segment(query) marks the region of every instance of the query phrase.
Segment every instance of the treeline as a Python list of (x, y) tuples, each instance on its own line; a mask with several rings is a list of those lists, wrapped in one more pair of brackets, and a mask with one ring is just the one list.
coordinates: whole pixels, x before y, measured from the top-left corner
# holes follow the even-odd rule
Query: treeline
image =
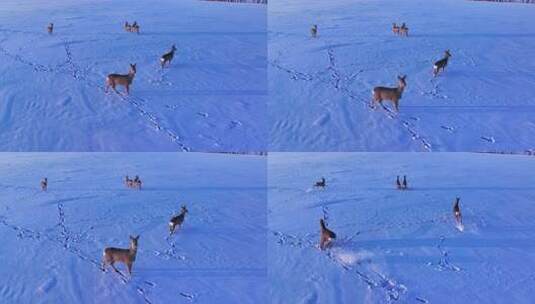
[(242, 3), (252, 3), (263, 4), (267, 4), (267, 1), (269, 0), (203, 0), (206, 1), (210, 1), (225, 2)]
[(496, 2), (507, 2), (524, 3), (535, 3), (535, 0), (470, 0), (473, 1), (479, 1)]

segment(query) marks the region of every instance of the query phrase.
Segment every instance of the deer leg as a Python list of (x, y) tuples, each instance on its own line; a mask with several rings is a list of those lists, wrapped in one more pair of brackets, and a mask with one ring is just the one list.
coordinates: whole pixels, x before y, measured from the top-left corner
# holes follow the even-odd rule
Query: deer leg
[(394, 100), (394, 104), (395, 106), (396, 112), (399, 112), (399, 104), (397, 103), (399, 103), (397, 99), (395, 102)]
[(128, 84), (124, 87), (126, 87), (126, 92), (128, 96), (129, 94), (129, 85)]
[(127, 265), (128, 271), (131, 276), (132, 267), (133, 263), (132, 262), (128, 262)]

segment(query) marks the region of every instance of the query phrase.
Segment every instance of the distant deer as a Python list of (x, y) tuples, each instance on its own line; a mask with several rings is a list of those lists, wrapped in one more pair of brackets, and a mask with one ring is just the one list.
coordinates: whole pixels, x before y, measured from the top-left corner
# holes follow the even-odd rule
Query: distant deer
[(382, 103), (383, 100), (388, 100), (392, 101), (395, 107), (396, 111), (399, 111), (399, 101), (406, 86), (406, 75), (404, 76), (398, 76), (398, 85), (396, 88), (386, 87), (375, 87), (372, 92), (373, 95), (372, 104), (373, 109), (375, 103)]
[(132, 31), (132, 26), (127, 22), (129, 21), (125, 21), (124, 27), (125, 31), (130, 32)]
[(185, 219), (185, 216), (188, 211), (186, 207), (182, 205), (180, 214), (177, 215), (171, 218), (169, 225), (170, 234), (171, 236), (174, 232), (176, 227), (178, 226), (179, 230)]
[(320, 249), (323, 250), (330, 245), (332, 241), (336, 238), (336, 234), (332, 231), (327, 228), (323, 219), (320, 219)]
[(403, 190), (406, 190), (408, 188), (406, 176), (404, 174), (403, 179), (402, 186)]
[(317, 181), (314, 185), (314, 187), (318, 187), (323, 188), (326, 186), (326, 181), (324, 177), (322, 177), (320, 181)]
[(129, 88), (132, 83), (136, 73), (136, 64), (130, 64), (130, 69), (128, 74), (127, 75), (115, 74), (109, 74), (106, 79), (106, 85), (105, 92), (108, 92), (110, 86), (112, 87), (114, 91), (118, 93), (115, 86), (120, 85), (125, 86), (126, 90), (126, 93), (129, 94)]
[(134, 32), (138, 34), (140, 33), (140, 28), (138, 23), (136, 22), (138, 21), (134, 21), (134, 22), (131, 27), (131, 32)]
[(396, 181), (396, 186), (398, 190), (401, 190), (402, 189), (402, 185), (401, 184), (399, 175), (398, 174)]
[(160, 59), (162, 70), (167, 62), (169, 66), (170, 65), (172, 60), (173, 60), (176, 49), (177, 51), (175, 44), (173, 44), (170, 52), (164, 54)]
[(400, 35), (403, 36), (408, 36), (409, 34), (409, 28), (405, 25), (407, 24), (403, 23), (400, 28), (399, 31)]
[(48, 180), (45, 176), (45, 178), (41, 180), (40, 184), (42, 191), (47, 191), (48, 181)]
[(400, 27), (395, 23), (393, 23), (392, 27), (392, 31), (395, 35), (399, 35), (400, 33)]
[(126, 175), (125, 178), (125, 185), (129, 188), (131, 188), (133, 185), (133, 180), (128, 177), (130, 176)]
[(461, 198), (457, 197), (453, 208), (453, 212), (456, 220), (456, 223), (462, 225), (462, 217), (459, 204)]
[(131, 275), (132, 267), (135, 261), (137, 252), (139, 235), (135, 237), (130, 236), (130, 247), (127, 249), (108, 247), (104, 249), (102, 263), (102, 269), (105, 269), (105, 266), (109, 264), (116, 270), (114, 263), (117, 262), (122, 262), (127, 266), (129, 274)]
[(142, 181), (140, 179), (138, 175), (136, 175), (133, 181), (133, 187), (138, 189), (141, 190), (142, 185)]
[(312, 38), (316, 38), (317, 36), (317, 34), (318, 28), (316, 24), (314, 24), (311, 29), (310, 31), (311, 33)]
[(433, 74), (435, 78), (441, 70), (444, 71), (448, 63), (449, 59), (451, 56), (451, 55), (448, 49), (444, 53), (444, 57), (435, 63), (433, 67)]
[(52, 34), (53, 33), (54, 25), (53, 23), (49, 23), (48, 27), (47, 25), (47, 30), (49, 34)]

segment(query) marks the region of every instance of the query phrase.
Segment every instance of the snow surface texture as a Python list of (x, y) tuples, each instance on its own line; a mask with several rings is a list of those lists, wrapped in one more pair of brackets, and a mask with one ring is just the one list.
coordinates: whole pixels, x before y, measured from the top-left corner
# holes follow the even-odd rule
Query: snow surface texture
[[(0, 157), (0, 189), (2, 193), (0, 200), (0, 262), (0, 303), (263, 303), (267, 300), (266, 239), (266, 157), (192, 153), (172, 154), (132, 153), (118, 154), (102, 153), (94, 154), (2, 153)], [(131, 280), (127, 280), (110, 268), (105, 272), (100, 271), (100, 262), (104, 248), (110, 246), (127, 248), (129, 244), (128, 235), (140, 235), (138, 251)], [(182, 228), (168, 239), (168, 223), (172, 215), (177, 214), (184, 203), (189, 210)], [(127, 189), (122, 182), (125, 174), (132, 176), (138, 174), (143, 182), (143, 190)], [(48, 176), (49, 184), (47, 192), (40, 192), (39, 179)], [(123, 264), (117, 264), (117, 268), (126, 275), (126, 270)]]
[[(409, 0), (399, 1), (377, 0), (340, 0), (334, 1), (272, 0), (268, 9), (269, 64), (268, 71), (270, 94), (268, 105), (271, 151), (505, 151), (523, 152), (535, 148), (535, 62), (532, 55), (535, 46), (535, 32), (531, 23), (535, 16), (535, 7), (531, 5), (450, 0)], [(371, 91), (374, 86), (395, 86), (397, 75), (407, 74), (407, 87), (400, 102), (400, 113), (396, 115), (390, 102), (384, 101), (384, 107), (370, 108)], [(452, 56), (445, 72), (436, 78), (432, 77), (433, 63), (442, 58), (445, 49), (451, 50)], [(400, 37), (392, 34), (392, 22), (408, 24), (410, 37)], [(318, 36), (314, 39), (309, 35), (312, 24), (318, 24)]]
[[(187, 0), (176, 1), (168, 0), (151, 3), (141, 0), (52, 1), (26, 0), (3, 0), (0, 9), (0, 151), (234, 151), (245, 152), (265, 150), (267, 141), (266, 112), (267, 84), (266, 5), (240, 4)], [(105, 77), (111, 73), (127, 74), (129, 63), (137, 63), (137, 73), (132, 85), (130, 96), (126, 96), (122, 87), (118, 88), (120, 94), (104, 93)], [(162, 70), (158, 59), (171, 48), (173, 43), (178, 48), (171, 66)], [(140, 23), (141, 34), (137, 35), (123, 30), (124, 21)], [(55, 23), (53, 36), (47, 33), (46, 28), (49, 22)]]
[[(532, 176), (535, 168), (533, 157), (459, 153), (274, 153), (269, 156), (268, 222), (270, 232), (268, 236), (268, 264), (272, 303), (532, 303), (535, 283), (535, 260), (534, 247), (535, 227), (533, 223), (535, 192)], [(332, 247), (322, 252), (317, 247), (319, 240), (319, 220), (322, 216), (337, 235)], [(463, 233), (456, 229), (453, 211), (455, 196), (461, 197), (460, 206), (465, 228)], [(400, 191), (395, 188), (396, 175), (408, 175), (408, 190)], [(323, 176), (327, 179), (325, 189), (313, 189), (312, 184)]]

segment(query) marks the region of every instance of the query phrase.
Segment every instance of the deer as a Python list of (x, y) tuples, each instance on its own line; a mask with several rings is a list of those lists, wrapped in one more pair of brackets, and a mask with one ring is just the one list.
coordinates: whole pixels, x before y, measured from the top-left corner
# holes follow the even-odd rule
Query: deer
[(188, 213), (188, 209), (184, 206), (183, 207), (182, 205), (180, 214), (173, 216), (169, 222), (169, 226), (170, 234), (171, 236), (174, 232), (176, 227), (178, 226), (179, 230), (185, 219), (186, 213)]
[(326, 185), (326, 181), (324, 177), (322, 177), (320, 181), (317, 181), (314, 185), (314, 187), (324, 188)]
[(48, 27), (47, 25), (47, 30), (49, 34), (52, 34), (53, 32), (54, 25), (53, 23), (49, 23)]
[(456, 222), (458, 225), (462, 225), (462, 217), (459, 204), (461, 198), (457, 197), (454, 204), (453, 211)]
[(331, 244), (332, 240), (336, 239), (336, 234), (332, 231), (327, 228), (324, 219), (320, 219), (320, 243), (319, 245), (321, 250), (323, 250), (329, 246)]
[(401, 36), (405, 36), (407, 37), (409, 33), (409, 29), (404, 22), (403, 24), (402, 22), (401, 28), (400, 26), (399, 32)]
[(128, 74), (127, 75), (117, 74), (109, 74), (106, 78), (106, 85), (105, 92), (107, 93), (109, 89), (110, 85), (117, 94), (119, 92), (116, 90), (116, 86), (119, 85), (125, 86), (126, 90), (126, 93), (129, 94), (129, 88), (132, 83), (136, 73), (136, 64), (130, 64), (130, 69)]
[(443, 58), (435, 62), (434, 66), (433, 67), (433, 74), (435, 78), (439, 73), (441, 70), (444, 71), (448, 63), (449, 59), (451, 56), (451, 54), (449, 50), (445, 50)]
[(393, 23), (392, 27), (392, 31), (395, 35), (399, 35), (400, 33), (400, 27), (395, 23)]
[(407, 182), (406, 176), (404, 174), (403, 179), (402, 186), (403, 190), (407, 190), (408, 187)]
[(382, 100), (388, 100), (392, 101), (394, 105), (397, 112), (399, 112), (399, 101), (401, 98), (404, 90), (406, 86), (406, 75), (404, 76), (398, 76), (398, 85), (396, 88), (386, 87), (375, 87), (372, 91), (372, 108), (375, 108), (374, 104), (377, 102), (382, 104)]
[(136, 189), (141, 190), (142, 182), (139, 177), (140, 176), (136, 175), (133, 181), (133, 186), (131, 187), (138, 188)]
[(120, 262), (124, 263), (127, 267), (128, 271), (131, 277), (133, 264), (135, 261), (138, 247), (138, 243), (139, 235), (135, 237), (130, 235), (130, 245), (128, 249), (109, 247), (105, 248), (103, 252), (102, 265), (102, 270), (105, 270), (105, 268), (108, 264), (115, 269), (114, 270), (118, 271), (114, 265), (116, 262)]
[(402, 185), (401, 184), (399, 175), (397, 175), (396, 184), (397, 189), (400, 190), (402, 189)]
[(125, 21), (124, 27), (125, 31), (130, 32), (132, 31), (132, 26), (127, 22), (129, 21)]
[(176, 44), (173, 44), (170, 51), (161, 56), (160, 61), (162, 70), (167, 62), (169, 66), (170, 65), (172, 60), (174, 57), (175, 52), (177, 49), (175, 45)]
[(40, 184), (42, 192), (43, 191), (47, 191), (48, 181), (47, 177), (45, 177), (45, 178), (41, 180)]
[(310, 30), (312, 38), (316, 38), (317, 36), (317, 34), (318, 28), (316, 24), (314, 24)]
[(138, 34), (140, 33), (140, 29), (139, 31), (140, 28), (138, 23), (136, 22), (138, 21), (134, 21), (134, 22), (131, 27), (131, 32), (134, 32)]

